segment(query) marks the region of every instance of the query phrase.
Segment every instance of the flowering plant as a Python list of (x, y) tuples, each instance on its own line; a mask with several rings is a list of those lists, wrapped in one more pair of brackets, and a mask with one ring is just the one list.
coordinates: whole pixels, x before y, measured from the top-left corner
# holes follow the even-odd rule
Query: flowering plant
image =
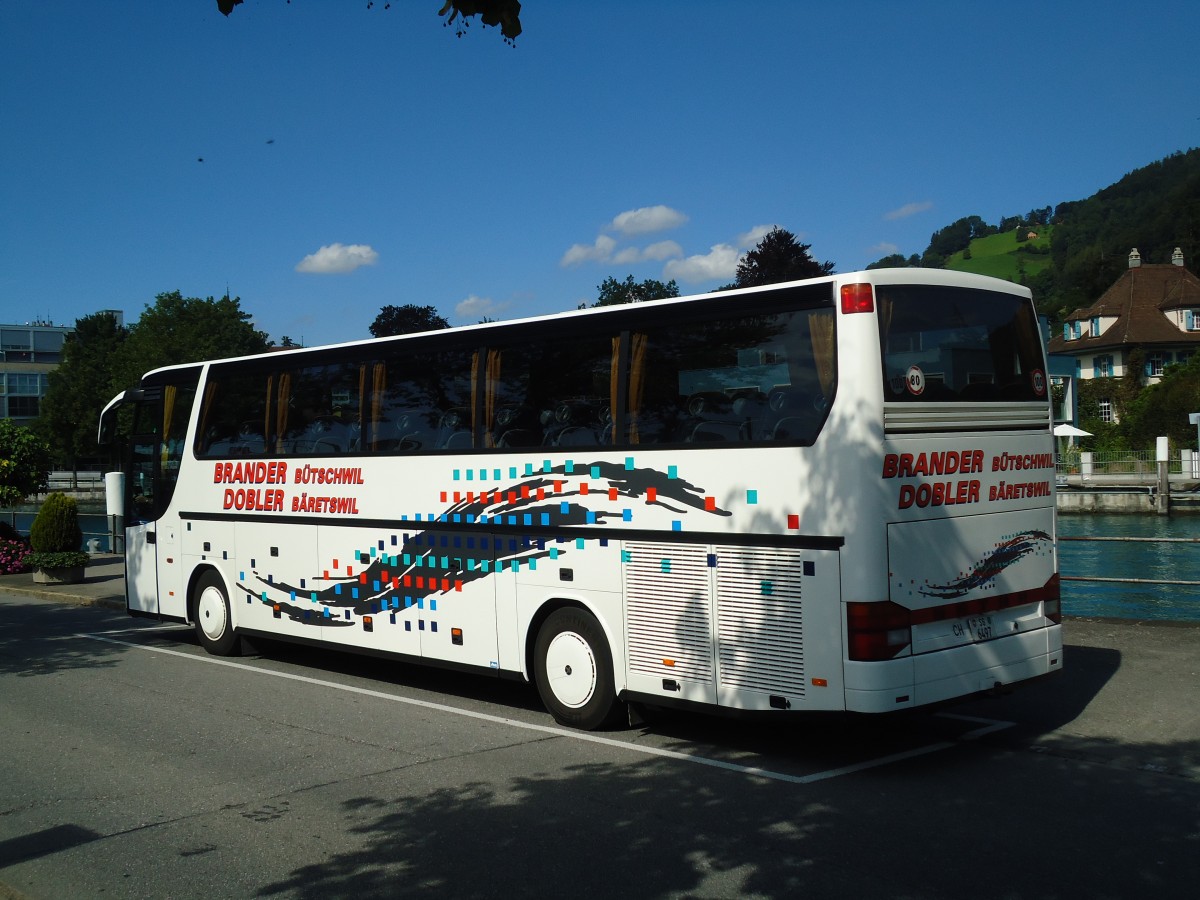
[(30, 568), (26, 560), (30, 548), (24, 541), (18, 540), (0, 539), (0, 574), (15, 574), (25, 572)]

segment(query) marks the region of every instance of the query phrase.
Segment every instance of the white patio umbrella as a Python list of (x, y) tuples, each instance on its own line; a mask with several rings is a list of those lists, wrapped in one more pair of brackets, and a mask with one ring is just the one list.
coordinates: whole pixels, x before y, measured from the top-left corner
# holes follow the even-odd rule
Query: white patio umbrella
[(1069, 423), (1062, 423), (1055, 426), (1053, 430), (1053, 434), (1058, 437), (1077, 437), (1092, 436), (1092, 434)]
[(1074, 445), (1077, 437), (1092, 436), (1091, 433), (1077, 427), (1069, 423), (1062, 423), (1053, 427), (1053, 434), (1060, 439), (1059, 457), (1066, 456), (1068, 446)]

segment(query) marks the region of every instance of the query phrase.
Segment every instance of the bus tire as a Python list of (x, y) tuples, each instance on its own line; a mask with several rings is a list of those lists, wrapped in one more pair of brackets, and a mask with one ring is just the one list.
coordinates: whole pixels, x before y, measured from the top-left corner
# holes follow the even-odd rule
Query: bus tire
[(558, 724), (585, 730), (594, 730), (612, 722), (619, 705), (616, 697), (611, 653), (602, 629), (596, 619), (587, 611), (573, 607), (558, 609), (549, 616), (538, 632), (535, 644), (534, 674), (539, 694), (545, 706)]
[(211, 654), (221, 656), (236, 655), (240, 647), (240, 639), (233, 626), (228, 596), (222, 579), (217, 572), (210, 570), (200, 576), (194, 587), (194, 626), (199, 643)]

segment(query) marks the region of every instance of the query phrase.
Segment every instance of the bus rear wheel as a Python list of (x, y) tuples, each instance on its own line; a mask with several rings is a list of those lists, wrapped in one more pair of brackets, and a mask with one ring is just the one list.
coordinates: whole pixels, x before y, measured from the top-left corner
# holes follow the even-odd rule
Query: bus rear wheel
[(591, 614), (579, 608), (563, 608), (551, 614), (538, 632), (535, 645), (534, 674), (540, 697), (548, 710), (559, 724), (586, 730), (594, 730), (612, 721), (619, 705), (616, 697), (611, 654), (601, 627)]
[(195, 629), (199, 642), (209, 653), (220, 656), (235, 655), (240, 647), (240, 639), (233, 627), (230, 606), (223, 581), (217, 573), (210, 570), (199, 577), (194, 589), (193, 616)]

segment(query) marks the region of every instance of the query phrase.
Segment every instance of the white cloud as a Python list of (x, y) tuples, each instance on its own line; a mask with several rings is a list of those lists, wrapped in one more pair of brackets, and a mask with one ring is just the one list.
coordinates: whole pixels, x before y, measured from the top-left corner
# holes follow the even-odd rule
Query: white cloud
[(739, 257), (738, 249), (728, 244), (718, 244), (713, 246), (708, 254), (690, 256), (685, 259), (668, 261), (664, 268), (664, 274), (670, 278), (676, 278), (686, 282), (693, 283), (716, 279), (728, 279), (734, 275)]
[(900, 248), (892, 243), (884, 241), (868, 249), (868, 253), (879, 256), (880, 258), (898, 253)]
[(910, 203), (886, 213), (883, 218), (890, 221), (905, 218), (931, 209), (934, 204), (930, 201), (924, 201)]
[(668, 240), (655, 243), (648, 246), (642, 251), (642, 259), (659, 261), (683, 256), (683, 249), (678, 243), (672, 240)]
[(653, 243), (644, 248), (630, 247), (623, 248), (610, 259), (612, 263), (618, 265), (632, 264), (644, 261), (660, 261), (684, 256), (682, 248), (677, 242), (671, 240)]
[(472, 295), (455, 305), (455, 319), (478, 321), (484, 318), (496, 318), (502, 312), (508, 308), (509, 304), (495, 301), (489, 298)]
[(616, 240), (606, 235), (599, 235), (593, 245), (577, 244), (573, 245), (563, 256), (560, 261), (560, 266), (567, 267), (581, 264), (588, 261), (603, 262), (609, 260), (616, 245)]
[(627, 235), (645, 234), (679, 227), (688, 221), (688, 216), (663, 204), (622, 212), (613, 219), (608, 229)]
[(616, 265), (625, 265), (639, 262), (642, 258), (642, 251), (635, 247), (627, 247), (618, 252), (615, 256), (612, 257), (611, 262)]
[(362, 266), (375, 264), (378, 259), (378, 253), (368, 245), (344, 245), (340, 243), (320, 247), (317, 252), (305, 256), (295, 267), (296, 272), (315, 274), (338, 274), (349, 273)]

